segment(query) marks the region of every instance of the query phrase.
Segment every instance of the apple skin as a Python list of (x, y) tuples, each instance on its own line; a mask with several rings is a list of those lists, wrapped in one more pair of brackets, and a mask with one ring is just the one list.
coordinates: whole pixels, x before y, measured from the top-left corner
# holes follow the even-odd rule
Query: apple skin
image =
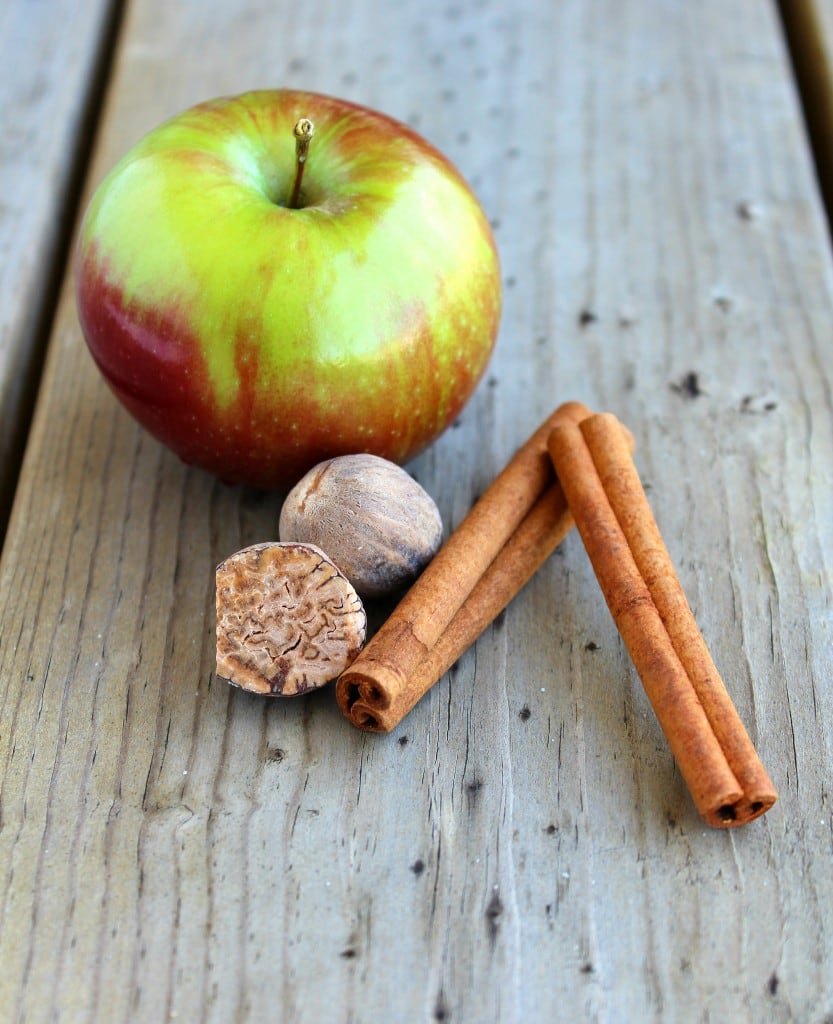
[[(82, 223), (75, 255), (76, 300), (81, 328), (96, 364), (121, 402), (149, 432), (183, 458), (229, 482), (285, 490), (315, 463), (340, 454), (369, 452), (402, 464), (424, 449), (455, 420), (485, 371), (495, 343), (501, 311), (500, 267), (489, 224), (471, 189), (445, 157), (405, 125), (367, 108), (320, 94), (286, 90), (262, 90), (194, 106), (146, 135), (112, 170), (95, 192)], [(316, 125), (297, 209), (286, 206), (295, 176), (294, 124), (304, 116)]]

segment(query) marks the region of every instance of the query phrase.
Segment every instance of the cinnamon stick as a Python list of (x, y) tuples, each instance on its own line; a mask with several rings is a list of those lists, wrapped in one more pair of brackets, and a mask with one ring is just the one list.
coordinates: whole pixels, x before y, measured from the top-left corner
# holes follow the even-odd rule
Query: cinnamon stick
[(590, 413), (581, 403), (571, 402), (560, 406), (534, 433), (485, 492), (360, 655), (336, 683), (336, 695), (341, 710), (353, 724), (368, 731), (384, 732), (393, 729), (523, 586), (572, 525), (547, 452), (547, 440), (553, 427), (561, 422), (578, 422)]
[[(359, 693), (341, 692), (339, 701), (352, 699), (352, 703), (341, 706), (352, 722), (367, 731), (390, 732), (461, 656), (517, 594), (561, 541), (574, 523), (558, 483), (553, 483), (545, 490), (521, 524), (496, 557), (444, 631), (411, 672), (406, 686), (386, 705), (363, 694), (359, 682)], [(355, 661), (338, 683), (337, 688), (353, 685), (350, 676), (355, 666)]]
[(601, 413), (583, 421), (581, 425), (559, 424), (552, 431), (548, 445), (555, 469), (605, 598), (697, 808), (710, 826), (729, 827), (746, 823), (768, 810), (778, 797), (716, 669), (690, 609), (646, 497), (616, 417)]

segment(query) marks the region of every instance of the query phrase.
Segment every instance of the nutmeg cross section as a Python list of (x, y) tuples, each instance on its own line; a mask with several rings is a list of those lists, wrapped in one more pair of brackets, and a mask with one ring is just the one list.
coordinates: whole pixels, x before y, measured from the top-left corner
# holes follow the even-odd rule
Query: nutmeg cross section
[(324, 552), (312, 544), (267, 542), (244, 548), (223, 561), (216, 569), (216, 632), (217, 674), (244, 689), (273, 696), (295, 696), (319, 687), (335, 678), (354, 658), (365, 641), (366, 617), (363, 605), (351, 584)]

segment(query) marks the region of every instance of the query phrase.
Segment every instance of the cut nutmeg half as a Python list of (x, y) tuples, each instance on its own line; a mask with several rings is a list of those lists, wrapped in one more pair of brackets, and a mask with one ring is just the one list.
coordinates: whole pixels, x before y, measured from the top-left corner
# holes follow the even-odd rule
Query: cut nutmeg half
[(216, 569), (217, 651), (217, 674), (237, 686), (253, 692), (276, 696), (294, 696), (320, 687), (334, 679), (354, 660), (364, 644), (366, 633), (366, 612), (353, 586), (324, 552), (314, 545), (298, 543), (261, 543), (242, 549), (223, 561)]

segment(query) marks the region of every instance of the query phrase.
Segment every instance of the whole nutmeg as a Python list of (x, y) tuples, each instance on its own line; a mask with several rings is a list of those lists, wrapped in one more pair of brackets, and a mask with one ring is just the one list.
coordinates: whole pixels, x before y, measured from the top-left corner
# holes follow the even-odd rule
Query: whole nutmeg
[(280, 515), (279, 532), (280, 540), (315, 544), (328, 554), (362, 597), (374, 597), (393, 593), (413, 581), (436, 553), (442, 541), (443, 526), (436, 504), (420, 485), (398, 465), (375, 455), (359, 454), (336, 457), (318, 464), (303, 477), (287, 496)]

